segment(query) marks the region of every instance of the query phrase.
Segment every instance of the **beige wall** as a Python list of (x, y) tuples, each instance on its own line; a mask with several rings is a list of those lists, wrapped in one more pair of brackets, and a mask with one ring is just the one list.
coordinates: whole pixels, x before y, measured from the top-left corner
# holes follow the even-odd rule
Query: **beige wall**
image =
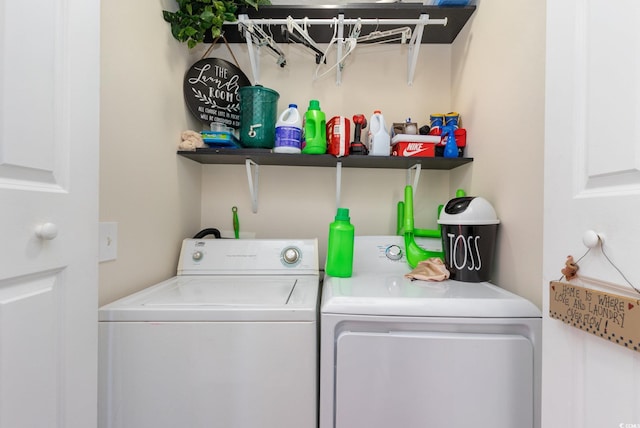
[(541, 308), (541, 293), (538, 286), (542, 279), (542, 215), (543, 191), (544, 99), (545, 46), (545, 2), (516, 2), (509, 0), (480, 1), (475, 14), (453, 45), (452, 84), (452, 97), (457, 108), (465, 113), (465, 125), (469, 133), (470, 144), (468, 154), (475, 158), (471, 169), (454, 173), (453, 179), (468, 183), (472, 193), (483, 196), (492, 202), (500, 218), (496, 273), (494, 282), (531, 300)]
[[(262, 54), (260, 83), (280, 93), (279, 111), (294, 101), (303, 112), (312, 98), (318, 99), (328, 118), (334, 115), (371, 114), (374, 109), (382, 109), (388, 124), (410, 117), (423, 126), (431, 113), (458, 110), (469, 133), (469, 153), (476, 161), (451, 172), (422, 171), (416, 197), (416, 227), (434, 228), (436, 206), (447, 201), (460, 186), (493, 202), (503, 223), (501, 227), (497, 282), (540, 304), (541, 238), (544, 8), (535, 2), (492, 1), (480, 4), (475, 16), (454, 45), (422, 45), (413, 86), (406, 85), (406, 46), (359, 47), (347, 61), (341, 86), (335, 85), (335, 73), (314, 81), (315, 63), (312, 56), (297, 46), (284, 46), (288, 64), (283, 70), (275, 65), (275, 58)], [(179, 134), (186, 127), (196, 127), (183, 104), (181, 80), (185, 69), (201, 55), (201, 48), (187, 54), (187, 48), (172, 41), (158, 5), (157, 15), (150, 12), (157, 4), (148, 0), (134, 4), (117, 1), (103, 3), (103, 71), (101, 165), (101, 221), (116, 221), (120, 224), (118, 261), (101, 264), (101, 304), (173, 275), (180, 240), (205, 227), (232, 229), (231, 206), (238, 206), (241, 231), (254, 232), (257, 237), (319, 237), (323, 264), (328, 226), (335, 213), (335, 168), (261, 166), (259, 174), (259, 205), (257, 214), (252, 213), (244, 165), (201, 165), (174, 155)], [(406, 170), (343, 169), (341, 205), (350, 208), (357, 234), (394, 234), (396, 223), (396, 206), (406, 182)], [(245, 45), (232, 45), (236, 56), (247, 76), (252, 79)], [(211, 55), (233, 61), (223, 44), (215, 48)]]
[[(116, 260), (100, 264), (100, 303), (103, 304), (152, 284), (175, 274), (179, 246), (182, 239), (198, 230), (200, 219), (200, 166), (175, 155), (181, 130), (187, 128), (190, 120), (182, 102), (182, 79), (185, 68), (192, 61), (187, 57), (185, 48), (172, 39), (161, 13), (163, 5), (156, 1), (147, 0), (132, 2), (121, 0), (102, 1), (101, 86), (100, 212), (100, 221), (118, 222), (118, 256)], [(175, 2), (164, 0), (168, 6)]]

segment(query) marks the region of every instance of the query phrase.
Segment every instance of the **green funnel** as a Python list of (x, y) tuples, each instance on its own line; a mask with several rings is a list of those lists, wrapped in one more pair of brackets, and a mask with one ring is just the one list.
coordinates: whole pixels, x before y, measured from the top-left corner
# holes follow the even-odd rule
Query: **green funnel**
[[(444, 259), (444, 255), (442, 251), (432, 251), (426, 250), (419, 246), (415, 241), (414, 219), (413, 210), (413, 193), (412, 186), (406, 185), (404, 193), (403, 218), (403, 230), (405, 246), (405, 251), (408, 263), (411, 268), (415, 268), (418, 263), (429, 258), (438, 257), (436, 258)], [(430, 236), (434, 238), (440, 238), (440, 230), (437, 231), (437, 236)]]

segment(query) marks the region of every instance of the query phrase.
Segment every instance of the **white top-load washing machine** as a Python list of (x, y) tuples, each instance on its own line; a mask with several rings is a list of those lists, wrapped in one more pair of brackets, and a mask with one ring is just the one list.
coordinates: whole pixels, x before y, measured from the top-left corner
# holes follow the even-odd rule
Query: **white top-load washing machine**
[(318, 251), (317, 240), (242, 240), (191, 239), (183, 241), (177, 276), (99, 309), (99, 428), (209, 428), (213, 427), (236, 428), (313, 428), (317, 427), (318, 326), (317, 317), (319, 289)]
[[(537, 307), (525, 299), (489, 283), (468, 283), (449, 280), (441, 282), (411, 281), (403, 276), (410, 271), (403, 254), (404, 245), (402, 237), (385, 236), (381, 237), (356, 237), (354, 257), (354, 275), (350, 278), (325, 277), (321, 307), (320, 428), (469, 428), (540, 428), (541, 314)], [(440, 250), (440, 243), (426, 240), (421, 242), (427, 249)]]

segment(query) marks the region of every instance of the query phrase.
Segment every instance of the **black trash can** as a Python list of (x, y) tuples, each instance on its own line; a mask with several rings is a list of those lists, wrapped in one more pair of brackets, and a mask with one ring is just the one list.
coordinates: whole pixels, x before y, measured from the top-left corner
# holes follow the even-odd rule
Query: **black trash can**
[(491, 279), (497, 231), (499, 220), (494, 209), (488, 201), (480, 197), (467, 196), (451, 199), (441, 212), (438, 222), (441, 226), (445, 264), (450, 273), (450, 279), (467, 282), (483, 282)]

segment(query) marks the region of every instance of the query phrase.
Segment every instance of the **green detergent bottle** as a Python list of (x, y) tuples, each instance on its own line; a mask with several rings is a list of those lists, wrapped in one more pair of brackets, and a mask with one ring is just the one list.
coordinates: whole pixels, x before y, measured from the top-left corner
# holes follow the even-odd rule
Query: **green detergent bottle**
[(335, 277), (347, 278), (352, 276), (354, 247), (354, 227), (350, 222), (349, 209), (345, 208), (338, 208), (335, 221), (330, 224), (329, 230), (328, 245), (325, 269), (325, 273), (330, 276)]
[(309, 106), (304, 118), (304, 139), (302, 151), (303, 154), (325, 154), (327, 150), (326, 125), (326, 116), (324, 112), (320, 110), (320, 104), (318, 100), (310, 100)]

